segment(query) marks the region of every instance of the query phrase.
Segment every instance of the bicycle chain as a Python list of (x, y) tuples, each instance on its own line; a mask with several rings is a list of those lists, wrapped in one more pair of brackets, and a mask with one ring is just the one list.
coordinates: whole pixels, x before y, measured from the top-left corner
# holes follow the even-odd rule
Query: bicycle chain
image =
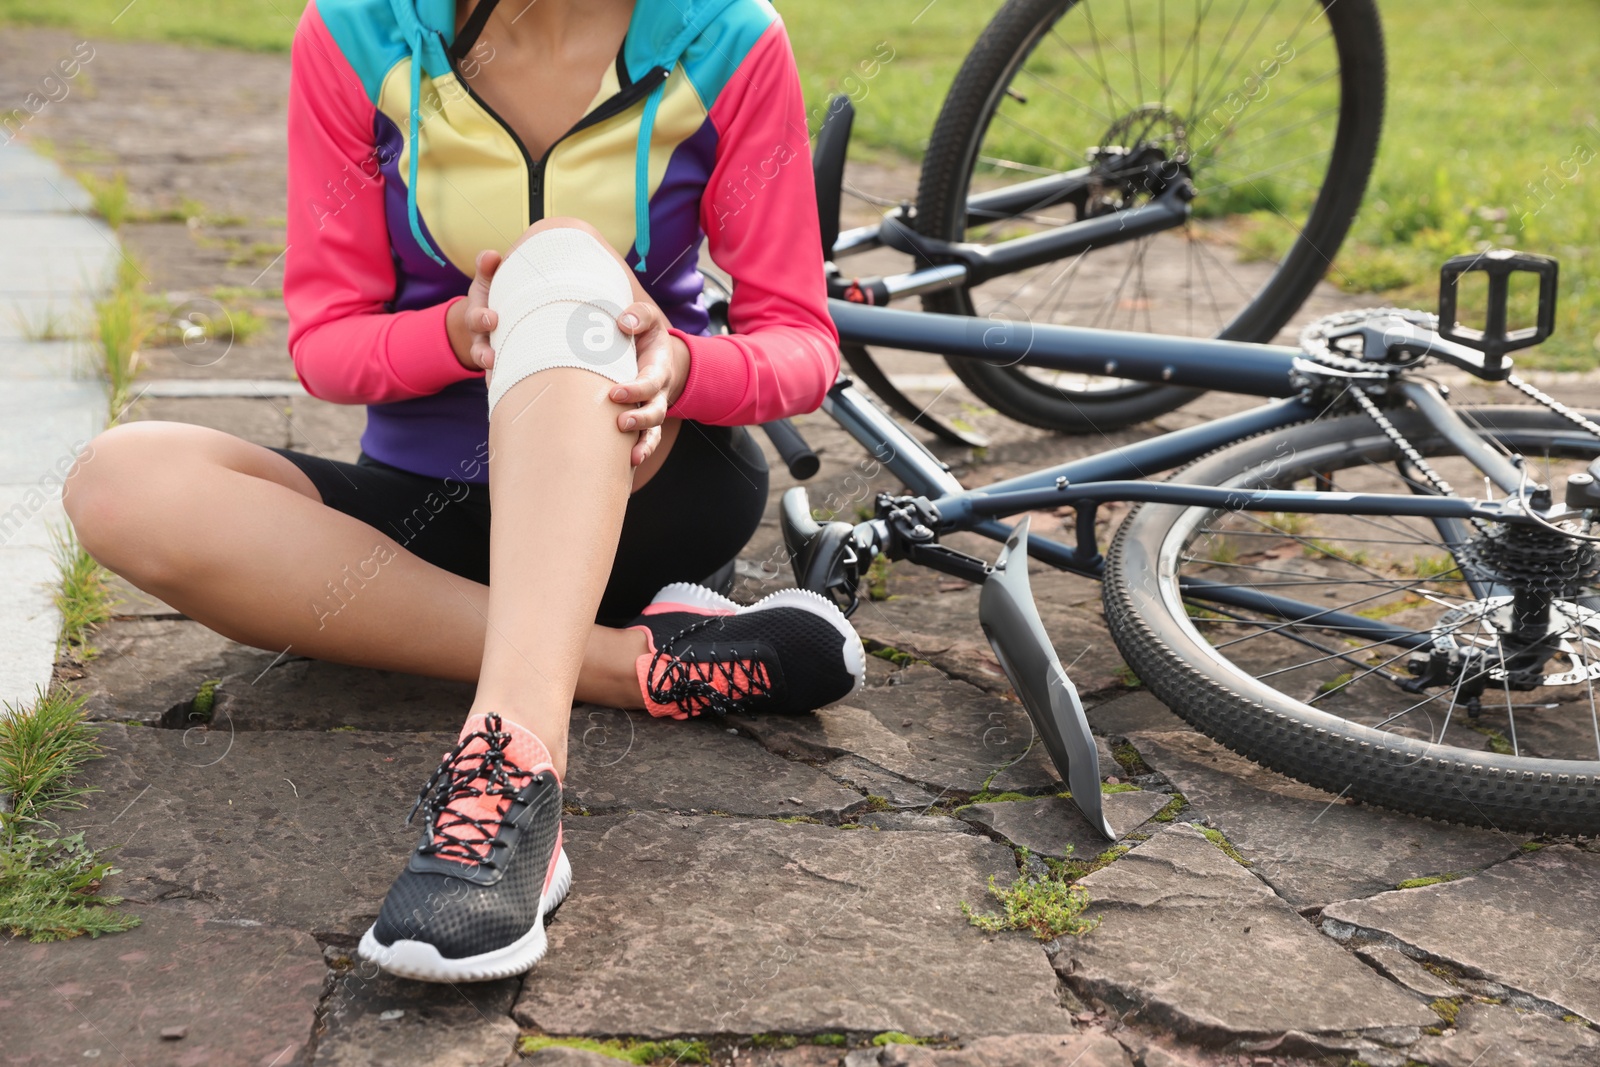
[(1512, 374), (1506, 378), (1506, 383), (1533, 399), (1561, 417), (1565, 418), (1590, 434), (1600, 438), (1600, 425), (1590, 420), (1516, 375)]
[(1438, 490), (1445, 496), (1456, 496), (1455, 492), (1449, 483), (1427, 463), (1421, 454), (1400, 432), (1370, 397), (1360, 390), (1353, 389), (1349, 392), (1366, 413), (1401, 451), (1407, 460)]

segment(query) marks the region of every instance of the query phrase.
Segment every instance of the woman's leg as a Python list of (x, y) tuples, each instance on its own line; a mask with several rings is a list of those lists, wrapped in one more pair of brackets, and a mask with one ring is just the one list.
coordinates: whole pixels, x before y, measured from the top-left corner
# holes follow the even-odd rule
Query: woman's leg
[[(489, 589), (424, 561), (372, 526), (323, 504), (314, 484), (295, 464), (270, 450), (210, 428), (174, 423), (126, 423), (96, 438), (68, 481), (64, 504), (82, 543), (107, 568), (225, 636), (253, 646), (357, 665), (476, 682), (484, 652)], [(581, 700), (621, 707), (642, 706), (633, 661), (643, 649), (638, 633), (592, 626), (576, 691)], [(335, 603), (336, 615), (317, 609)]]

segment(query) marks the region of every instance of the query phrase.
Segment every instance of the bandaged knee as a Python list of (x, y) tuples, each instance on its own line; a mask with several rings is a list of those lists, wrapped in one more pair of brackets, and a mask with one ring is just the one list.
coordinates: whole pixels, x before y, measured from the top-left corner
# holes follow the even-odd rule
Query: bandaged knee
[(633, 290), (626, 269), (600, 241), (583, 230), (562, 227), (539, 231), (521, 243), (500, 265), (491, 283), (487, 304), (499, 317), (489, 339), (495, 355), (488, 390), (490, 412), (515, 384), (540, 371), (561, 366), (589, 370), (620, 384), (634, 379), (638, 373), (633, 339), (618, 327), (617, 318), (633, 300)]

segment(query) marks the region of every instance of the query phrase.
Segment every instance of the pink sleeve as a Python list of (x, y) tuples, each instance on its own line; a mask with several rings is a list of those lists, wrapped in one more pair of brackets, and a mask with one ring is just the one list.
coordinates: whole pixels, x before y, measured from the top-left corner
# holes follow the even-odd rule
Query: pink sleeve
[(290, 320), (289, 348), (299, 378), (311, 395), (337, 403), (381, 403), (430, 395), (459, 380), (478, 376), (456, 360), (444, 325), (450, 301), (417, 311), (387, 312), (384, 304), (394, 296), (396, 282), (387, 235), (383, 181), (374, 144), (374, 108), (312, 3), (307, 5), (293, 41), (288, 114), (288, 199), (284, 297)]
[(827, 310), (824, 272), (805, 111), (795, 62), (783, 24), (775, 20), (744, 60), (711, 108), (710, 118), (719, 134), (716, 160), (700, 210), (712, 260), (733, 278), (729, 336), (705, 337), (674, 332), (685, 340), (692, 357), (686, 386), (670, 414), (716, 425), (749, 425), (818, 409), (839, 370), (838, 336)]

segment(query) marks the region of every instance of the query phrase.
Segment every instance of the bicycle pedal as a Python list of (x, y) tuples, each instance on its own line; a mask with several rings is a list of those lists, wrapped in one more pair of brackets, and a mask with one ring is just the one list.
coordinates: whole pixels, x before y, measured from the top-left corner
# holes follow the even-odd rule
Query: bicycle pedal
[(1059, 775), (1067, 785), (1074, 803), (1093, 828), (1110, 841), (1117, 837), (1105, 816), (1096, 746), (1076, 689), (1062, 665), (1039, 617), (1027, 572), (1027, 546), (1030, 521), (1025, 517), (1015, 528), (981, 588), (979, 621), (1006, 675), (1017, 692)]

